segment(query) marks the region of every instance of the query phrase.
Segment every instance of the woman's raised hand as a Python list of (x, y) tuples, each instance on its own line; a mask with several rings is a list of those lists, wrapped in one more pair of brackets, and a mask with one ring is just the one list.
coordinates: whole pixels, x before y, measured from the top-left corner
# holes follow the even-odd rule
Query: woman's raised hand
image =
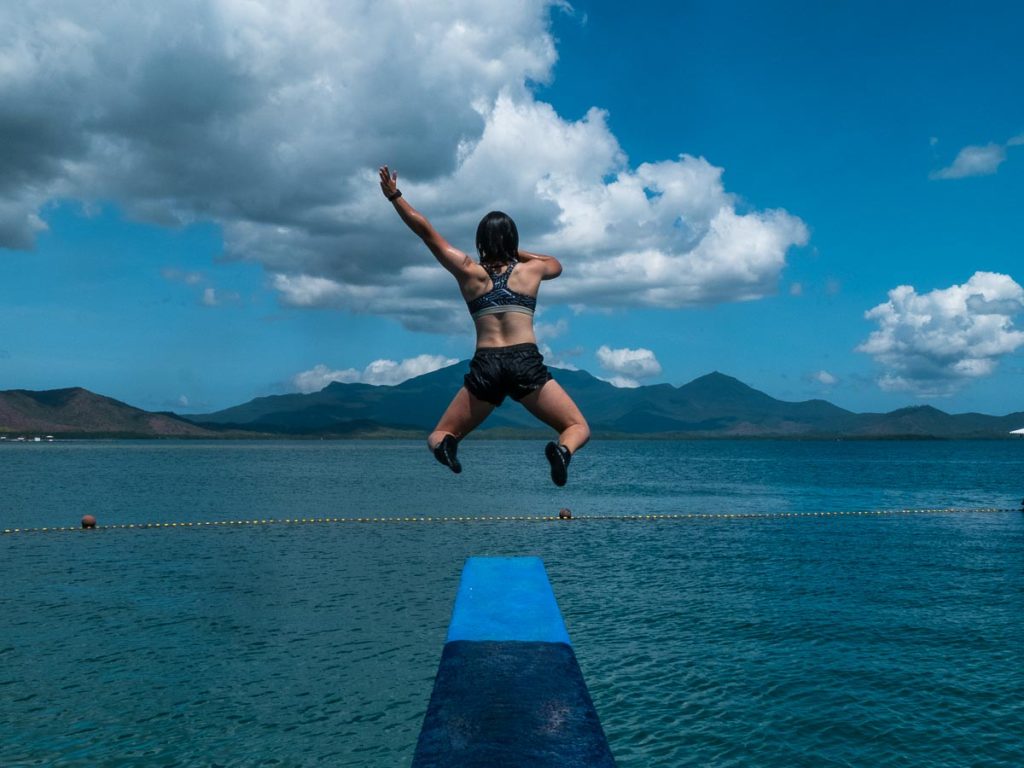
[(380, 183), (381, 189), (386, 198), (392, 199), (397, 192), (397, 172), (391, 172), (387, 165), (385, 165), (379, 168)]

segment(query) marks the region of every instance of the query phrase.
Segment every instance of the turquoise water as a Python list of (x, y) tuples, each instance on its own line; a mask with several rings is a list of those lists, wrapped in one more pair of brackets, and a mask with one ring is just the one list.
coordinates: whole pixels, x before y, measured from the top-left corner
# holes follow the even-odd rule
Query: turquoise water
[[(428, 699), (462, 563), (471, 554), (543, 556), (602, 722), (620, 766), (1020, 766), (1024, 760), (1024, 514), (967, 512), (902, 516), (699, 520), (360, 524), (40, 533), (0, 536), (0, 684), (0, 765), (163, 766), (182, 765), (407, 765)], [(232, 519), (244, 517), (550, 514), (567, 505), (577, 514), (824, 511), (904, 507), (1019, 507), (1024, 493), (1024, 442), (597, 442), (574, 460), (569, 488), (550, 486), (540, 443), (469, 441), (463, 447), (464, 474), (447, 474), (418, 443), (276, 443), (111, 442), (0, 445), (0, 528), (74, 524), (87, 511), (104, 523)]]

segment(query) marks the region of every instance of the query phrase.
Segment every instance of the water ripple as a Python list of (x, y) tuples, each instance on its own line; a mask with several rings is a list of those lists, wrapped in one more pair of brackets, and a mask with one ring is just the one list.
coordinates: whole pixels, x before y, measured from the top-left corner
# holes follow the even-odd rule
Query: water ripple
[[(274, 527), (209, 530), (118, 531), (0, 539), (3, 631), (0, 646), (1, 766), (408, 765), (428, 700), (463, 559), (472, 554), (543, 556), (588, 684), (620, 766), (1024, 766), (1024, 590), (1024, 516), (967, 514), (878, 518), (711, 520), (648, 525), (617, 521), (540, 524)], [(993, 448), (788, 445), (778, 450), (760, 445), (596, 448), (574, 479), (591, 476), (591, 485), (559, 495), (528, 482), (495, 499), (392, 450), (397, 491), (345, 480), (360, 454), (344, 446), (109, 446), (62, 453), (64, 462), (19, 471), (45, 519), (71, 498), (110, 498), (109, 516), (175, 508), (178, 513), (289, 512), (299, 504), (341, 515), (338, 499), (365, 514), (364, 503), (394, 515), (451, 504), (489, 514), (570, 506), (588, 511), (689, 511), (794, 509), (827, 501), (837, 506), (894, 498), (927, 498), (926, 483), (941, 486), (944, 498), (989, 502), (998, 479), (1024, 474)], [(498, 467), (481, 470), (484, 488), (509, 487)], [(143, 479), (118, 496), (126, 464)], [(467, 461), (497, 448), (467, 443)], [(642, 460), (657, 470), (648, 484), (635, 471)], [(203, 482), (180, 483), (182, 462)], [(508, 452), (515, 462), (529, 447), (513, 444)], [(58, 495), (46, 497), (46, 479), (55, 477)], [(24, 498), (2, 514), (24, 515)]]

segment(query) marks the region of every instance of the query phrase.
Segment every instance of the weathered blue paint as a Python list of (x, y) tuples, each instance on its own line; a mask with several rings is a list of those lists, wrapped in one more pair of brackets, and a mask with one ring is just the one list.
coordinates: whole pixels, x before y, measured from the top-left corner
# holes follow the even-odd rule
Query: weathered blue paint
[(500, 558), (473, 557), (468, 559), (463, 570), (447, 638), (448, 642), (460, 640), (479, 641), (523, 641), (571, 643), (541, 559), (536, 557)]
[(470, 558), (465, 566), (448, 635), (412, 764), (413, 768), (490, 768), (528, 766), (559, 768), (614, 768), (615, 764), (576, 659), (542, 563), (538, 558)]

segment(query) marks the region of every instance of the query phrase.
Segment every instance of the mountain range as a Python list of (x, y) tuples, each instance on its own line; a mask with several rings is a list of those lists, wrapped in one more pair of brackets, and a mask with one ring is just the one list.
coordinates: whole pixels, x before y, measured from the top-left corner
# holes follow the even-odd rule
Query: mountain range
[[(421, 436), (432, 428), (460, 385), (467, 365), (463, 362), (390, 386), (333, 382), (317, 393), (267, 396), (212, 413), (184, 415), (148, 412), (80, 388), (43, 391), (13, 390), (0, 392), (0, 434), (29, 433), (71, 436), (179, 437), (251, 437), (296, 436), (353, 437)], [(780, 401), (723, 373), (710, 373), (678, 387), (665, 384), (620, 389), (583, 371), (553, 369), (555, 376), (581, 408), (596, 435), (610, 437), (702, 438), (709, 437), (868, 438), (1001, 438), (1024, 425), (1024, 411), (998, 417), (977, 413), (949, 414), (931, 406), (914, 406), (886, 413), (854, 413), (820, 399), (797, 402)], [(549, 431), (520, 406), (508, 400), (492, 413), (479, 432), (484, 435), (514, 437), (543, 434)]]
[[(1024, 411), (1000, 417), (974, 413), (952, 415), (930, 406), (909, 407), (888, 413), (854, 413), (822, 400), (794, 402), (780, 401), (725, 374), (714, 372), (677, 387), (665, 384), (620, 389), (583, 371), (553, 369), (557, 379), (579, 405), (595, 434), (676, 437), (1005, 437), (1012, 430), (1024, 426)], [(390, 386), (333, 382), (318, 393), (269, 396), (213, 413), (188, 415), (189, 420), (212, 430), (226, 427), (272, 433), (340, 435), (368, 433), (381, 428), (422, 433), (431, 429), (460, 386), (467, 365), (463, 362)], [(510, 402), (495, 410), (481, 428), (499, 436), (546, 430), (520, 405)]]

